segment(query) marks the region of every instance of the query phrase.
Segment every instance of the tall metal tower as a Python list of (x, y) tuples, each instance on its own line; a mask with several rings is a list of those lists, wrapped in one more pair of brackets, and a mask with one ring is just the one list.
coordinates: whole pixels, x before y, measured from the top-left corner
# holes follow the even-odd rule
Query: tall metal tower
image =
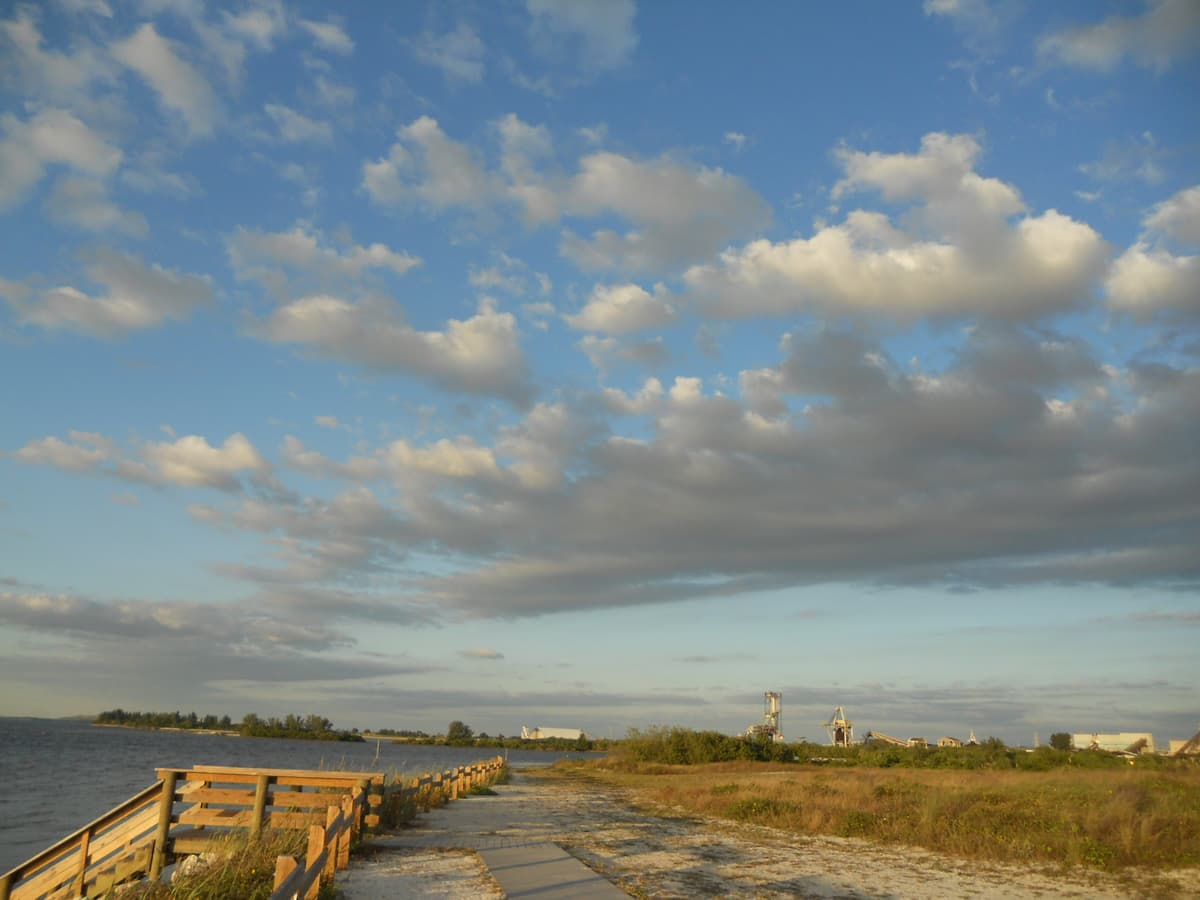
[(837, 706), (830, 721), (824, 723), (832, 745), (843, 747), (850, 746), (853, 742), (853, 723), (846, 718), (843, 706)]
[(781, 692), (766, 691), (764, 695), (764, 716), (763, 723), (770, 731), (772, 738), (775, 742), (782, 742), (784, 738), (782, 731), (782, 696)]

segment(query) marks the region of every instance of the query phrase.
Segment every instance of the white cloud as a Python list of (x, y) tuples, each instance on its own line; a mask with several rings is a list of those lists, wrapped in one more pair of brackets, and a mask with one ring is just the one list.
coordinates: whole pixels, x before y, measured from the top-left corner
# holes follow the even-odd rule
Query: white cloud
[(299, 344), (320, 355), (351, 362), (376, 370), (407, 373), (430, 381), (450, 390), (505, 397), (521, 404), (530, 397), (525, 361), (519, 346), (515, 317), (497, 311), (485, 301), (475, 316), (465, 320), (449, 320), (443, 331), (420, 331), (405, 323), (397, 305), (374, 298), (356, 303), (328, 295), (314, 295), (278, 307), (257, 330), (258, 335), (273, 342)]
[(631, 395), (614, 388), (605, 388), (602, 395), (606, 406), (615, 413), (627, 415), (643, 415), (659, 411), (663, 406), (664, 392), (661, 382), (656, 378), (648, 378), (636, 394)]
[(1162, 162), (1165, 155), (1154, 135), (1147, 131), (1138, 136), (1119, 141), (1111, 140), (1106, 142), (1100, 159), (1081, 164), (1079, 170), (1094, 180), (1106, 182), (1114, 182), (1136, 180), (1149, 184), (1158, 184), (1164, 177)]
[(1150, 317), (1162, 310), (1189, 316), (1200, 316), (1200, 255), (1180, 255), (1162, 245), (1169, 240), (1194, 250), (1200, 250), (1200, 185), (1181, 191), (1154, 207), (1143, 220), (1144, 232), (1113, 264), (1106, 280), (1106, 289), (1111, 307), (1142, 317)]
[(111, 68), (92, 45), (81, 40), (71, 54), (43, 49), (43, 38), (34, 9), (28, 6), (19, 6), (12, 19), (0, 21), (0, 76), (10, 71), (15, 73), (24, 92), (29, 95), (82, 109), (87, 105), (86, 90), (93, 80), (109, 77)]
[(423, 447), (415, 447), (405, 440), (398, 440), (389, 445), (385, 454), (385, 461), (392, 471), (410, 471), (452, 479), (499, 479), (503, 474), (490, 448), (477, 444), (472, 438), (461, 436), (454, 440), (442, 439)]
[(106, 176), (116, 169), (122, 158), (121, 150), (109, 143), (72, 114), (62, 109), (45, 109), (25, 122), (8, 113), (0, 117), (0, 211), (17, 204), (41, 178), (48, 164), (63, 164), (92, 176)]
[(610, 152), (593, 153), (580, 158), (577, 172), (570, 176), (554, 168), (554, 149), (548, 131), (509, 114), (494, 122), (493, 133), (500, 137), (500, 167), (491, 171), (477, 159), (468, 146), (447, 136), (433, 118), (421, 117), (398, 131), (399, 139), (385, 157), (363, 165), (363, 187), (374, 201), (385, 206), (421, 202), (436, 212), (459, 207), (481, 212), (508, 203), (522, 210), (527, 226), (546, 224), (568, 218), (590, 218), (616, 214), (634, 227), (623, 233), (603, 228), (586, 237), (565, 231), (560, 250), (582, 268), (633, 271), (656, 271), (701, 259), (770, 222), (770, 208), (760, 196), (740, 178), (720, 170), (697, 166), (665, 156), (643, 161)]
[(1179, 242), (1200, 247), (1200, 184), (1179, 192), (1167, 200), (1157, 205), (1146, 218), (1144, 223), (1147, 229), (1163, 234)]
[(187, 435), (168, 442), (144, 442), (137, 444), (133, 454), (123, 453), (114, 442), (100, 434), (72, 431), (67, 442), (52, 436), (29, 442), (11, 455), (19, 461), (30, 464), (49, 465), (70, 471), (103, 474), (125, 480), (157, 485), (171, 484), (189, 487), (206, 487), (234, 491), (239, 485), (239, 477), (245, 474), (261, 479), (270, 476), (270, 466), (249, 440), (239, 433), (232, 434), (218, 447), (211, 446), (203, 436)]
[(334, 416), (319, 415), (314, 418), (314, 423), (321, 427), (329, 429), (338, 429), (342, 427), (338, 419)]
[(736, 151), (742, 151), (749, 140), (746, 135), (735, 131), (727, 131), (723, 138), (724, 142), (733, 146)]
[(222, 10), (222, 18), (226, 30), (239, 38), (253, 43), (263, 50), (271, 50), (275, 40), (287, 32), (287, 17), (282, 2), (278, 0), (257, 0), (236, 13), (226, 10)]
[(981, 314), (1009, 318), (1036, 316), (1070, 307), (1082, 301), (1104, 267), (1108, 247), (1092, 228), (1052, 209), (1037, 216), (1028, 212), (1015, 189), (999, 180), (977, 176), (974, 166), (980, 147), (972, 137), (926, 134), (918, 154), (865, 153), (843, 149), (837, 154), (845, 173), (832, 192), (836, 200), (862, 188), (878, 191), (888, 202), (912, 202), (899, 227), (884, 213), (853, 209), (839, 225), (819, 225), (812, 237), (774, 243), (765, 239), (723, 252), (718, 262), (692, 267), (684, 279), (698, 299), (717, 316), (740, 316), (818, 308), (830, 311), (869, 311), (903, 319), (931, 315)]
[(433, 118), (423, 116), (398, 130), (399, 141), (391, 147), (388, 156), (363, 166), (363, 186), (373, 201), (382, 205), (396, 205), (407, 201), (409, 196), (418, 198), (437, 211), (456, 206), (480, 207), (490, 202), (496, 190), (495, 182), (474, 159), (468, 147), (447, 137)]
[(136, 237), (145, 237), (148, 233), (148, 225), (142, 213), (122, 209), (109, 196), (104, 183), (92, 179), (67, 176), (59, 179), (46, 203), (46, 208), (52, 218), (62, 223), (71, 225), (93, 232), (120, 232)]
[(97, 470), (116, 455), (115, 447), (108, 439), (99, 434), (74, 431), (69, 433), (70, 442), (51, 436), (30, 442), (11, 455), (23, 463), (50, 465), (69, 471), (82, 472)]
[(419, 258), (377, 242), (367, 245), (348, 244), (341, 249), (327, 245), (322, 234), (303, 224), (298, 224), (288, 232), (266, 232), (240, 227), (226, 238), (226, 248), (236, 277), (241, 281), (254, 280), (275, 293), (284, 293), (292, 287), (288, 272), (315, 279), (320, 286), (359, 281), (369, 270), (386, 270), (400, 276), (422, 263)]
[(449, 79), (471, 82), (481, 82), (485, 71), (485, 47), (481, 39), (469, 25), (460, 22), (454, 31), (439, 35), (426, 32), (409, 40), (417, 60), (437, 68)]
[(690, 166), (665, 157), (644, 162), (606, 151), (582, 157), (579, 170), (566, 188), (561, 203), (567, 214), (586, 216), (614, 213), (632, 222), (634, 229), (622, 234), (605, 228), (585, 239), (567, 231), (561, 251), (583, 268), (652, 271), (709, 256), (735, 238), (766, 225), (770, 218), (769, 206), (742, 179), (718, 169)]
[(638, 43), (638, 37), (634, 29), (635, 5), (633, 0), (526, 0), (526, 7), (532, 17), (535, 38), (544, 35), (549, 41), (566, 34), (580, 40), (582, 49), (580, 64), (586, 69), (598, 71), (609, 70), (627, 64)]
[(190, 64), (180, 57), (173, 42), (159, 35), (153, 24), (147, 22), (129, 37), (112, 45), (111, 50), (114, 58), (140, 75), (157, 94), (164, 105), (182, 116), (192, 137), (212, 135), (219, 115), (218, 101), (209, 84)]
[(156, 480), (184, 486), (207, 487), (230, 490), (237, 486), (237, 476), (246, 472), (261, 475), (267, 474), (270, 468), (264, 458), (244, 435), (236, 433), (227, 438), (220, 447), (212, 447), (203, 436), (190, 435), (179, 438), (173, 442), (151, 442), (141, 446), (141, 454), (144, 461), (156, 475)]
[(345, 55), (352, 53), (355, 45), (340, 23), (331, 21), (321, 22), (310, 20), (301, 20), (298, 25), (310, 34), (321, 48), (337, 53)]
[(213, 302), (213, 291), (209, 278), (181, 273), (155, 265), (147, 265), (136, 257), (111, 250), (97, 251), (86, 270), (90, 279), (106, 288), (103, 294), (92, 296), (70, 285), (45, 290), (33, 302), (9, 297), (9, 302), (21, 321), (48, 329), (63, 329), (99, 337), (113, 337), (158, 326), (169, 320), (183, 321), (197, 308)]
[(573, 328), (610, 334), (621, 334), (668, 325), (674, 321), (677, 313), (669, 301), (670, 295), (663, 284), (656, 285), (652, 295), (637, 284), (627, 283), (613, 286), (596, 285), (583, 309), (577, 314), (563, 316)]
[(282, 139), (289, 142), (302, 142), (307, 141), (326, 142), (332, 139), (332, 129), (329, 123), (311, 119), (284, 105), (267, 103), (263, 106), (264, 110), (277, 128)]
[(1130, 17), (1115, 15), (1094, 24), (1067, 27), (1044, 34), (1037, 42), (1037, 54), (1043, 61), (1099, 71), (1111, 71), (1127, 58), (1140, 66), (1162, 71), (1200, 49), (1200, 7), (1192, 0), (1145, 0), (1145, 10), (1141, 15)]

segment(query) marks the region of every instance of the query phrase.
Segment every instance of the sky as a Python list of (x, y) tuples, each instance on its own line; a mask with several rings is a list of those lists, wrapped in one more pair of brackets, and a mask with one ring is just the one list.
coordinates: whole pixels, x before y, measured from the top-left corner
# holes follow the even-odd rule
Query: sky
[(1200, 728), (1200, 6), (1192, 0), (773, 4), (550, 0), (389, 4), (174, 0), (9, 0), (0, 14), (0, 714), (63, 716), (116, 708), (242, 715), (324, 714), (340, 727), (442, 730), (455, 718), (491, 735), (546, 725), (613, 737), (655, 725), (740, 731), (763, 716), (763, 691), (782, 691), (784, 735), (816, 741), (839, 704), (862, 734), (992, 736), (1027, 745), (1056, 732), (1150, 731), (1161, 744)]

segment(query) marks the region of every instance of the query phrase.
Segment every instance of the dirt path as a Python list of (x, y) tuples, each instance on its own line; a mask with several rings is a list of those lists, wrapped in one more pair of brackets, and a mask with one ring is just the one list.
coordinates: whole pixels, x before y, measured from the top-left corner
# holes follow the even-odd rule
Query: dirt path
[(1151, 896), (1200, 896), (1200, 873), (1194, 870), (1150, 883), (1077, 871), (1066, 874), (954, 859), (919, 850), (881, 847), (857, 840), (828, 837), (801, 838), (771, 829), (741, 826), (723, 821), (651, 813), (634, 808), (619, 791), (578, 778), (546, 777), (518, 770), (512, 784), (496, 787), (496, 797), (473, 797), (421, 816), (417, 827), (375, 841), (375, 856), (357, 861), (337, 881), (347, 900), (375, 900), (399, 896), (466, 898), (502, 896), (472, 849), (541, 840), (552, 840), (633, 896), (650, 898), (741, 897), (870, 898), (1130, 898)]

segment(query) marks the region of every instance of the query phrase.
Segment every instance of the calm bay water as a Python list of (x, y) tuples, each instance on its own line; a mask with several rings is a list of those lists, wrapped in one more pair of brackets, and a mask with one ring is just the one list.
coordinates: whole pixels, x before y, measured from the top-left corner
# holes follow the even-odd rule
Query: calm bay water
[[(155, 782), (155, 768), (219, 765), (421, 773), (470, 763), (502, 752), (487, 748), (465, 748), (379, 743), (351, 743), (249, 738), (100, 727), (77, 721), (0, 717), (0, 873), (8, 870)], [(547, 764), (564, 757), (589, 755), (509, 750), (509, 764), (516, 766)]]

